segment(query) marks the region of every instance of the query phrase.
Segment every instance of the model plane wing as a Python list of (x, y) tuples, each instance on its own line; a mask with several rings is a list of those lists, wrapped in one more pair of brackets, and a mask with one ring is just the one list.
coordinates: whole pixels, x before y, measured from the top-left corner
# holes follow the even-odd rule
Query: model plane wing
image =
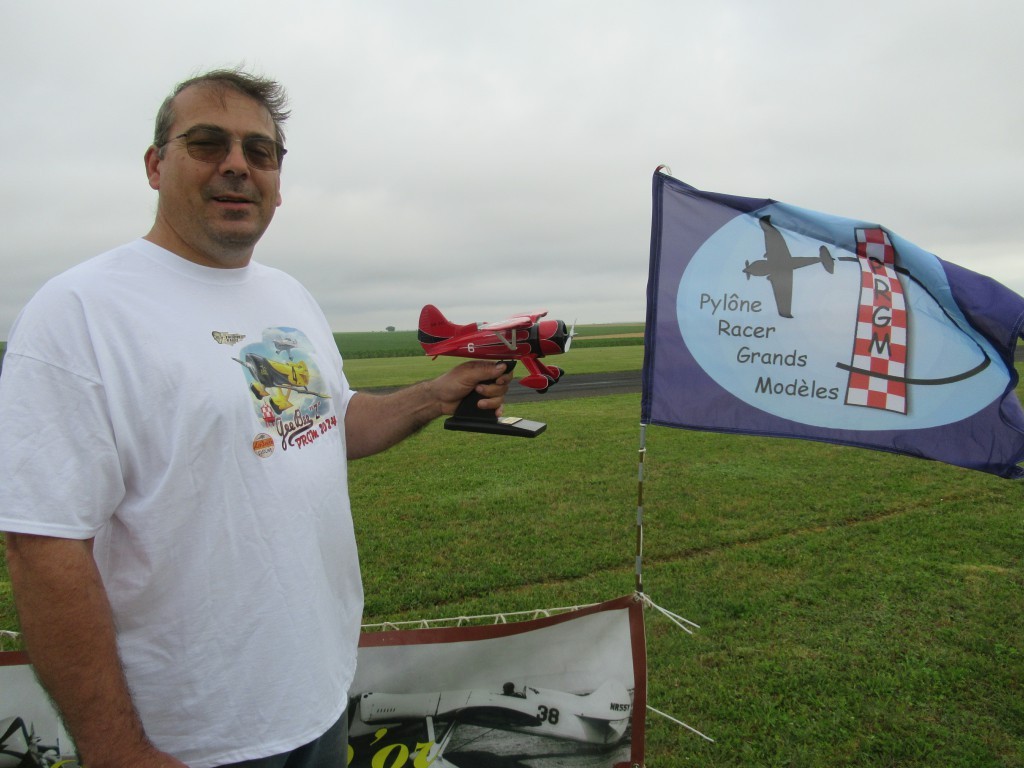
[(547, 310), (542, 310), (535, 313), (523, 314), (513, 316), (501, 321), (493, 323), (485, 323), (478, 326), (478, 330), (496, 331), (511, 330), (527, 328), (533, 325), (538, 319), (547, 315)]
[(772, 270), (786, 267), (791, 257), (789, 248), (783, 236), (770, 222), (770, 216), (764, 216), (761, 220), (762, 229), (764, 233), (765, 247), (765, 257)]
[(768, 274), (768, 279), (772, 287), (779, 315), (783, 317), (792, 318), (791, 311), (793, 283), (793, 272), (790, 270), (782, 270)]

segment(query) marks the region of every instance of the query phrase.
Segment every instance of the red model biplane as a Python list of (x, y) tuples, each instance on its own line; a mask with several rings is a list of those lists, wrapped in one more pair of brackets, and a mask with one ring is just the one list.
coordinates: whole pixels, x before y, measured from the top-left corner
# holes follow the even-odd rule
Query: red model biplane
[(421, 311), (419, 322), (418, 339), (426, 354), (435, 357), (442, 355), (495, 360), (521, 360), (529, 373), (518, 382), (542, 393), (561, 378), (564, 372), (561, 368), (544, 364), (538, 359), (546, 355), (561, 354), (569, 350), (573, 333), (562, 320), (538, 320), (546, 315), (546, 311), (517, 315), (496, 323), (472, 323), (461, 325), (450, 322), (434, 305), (425, 305)]

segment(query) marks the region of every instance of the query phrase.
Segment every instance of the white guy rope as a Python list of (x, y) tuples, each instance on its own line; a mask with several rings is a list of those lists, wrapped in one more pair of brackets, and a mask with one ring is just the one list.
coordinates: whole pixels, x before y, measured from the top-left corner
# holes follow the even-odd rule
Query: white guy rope
[(695, 734), (708, 741), (714, 743), (715, 740), (707, 736), (694, 728), (675, 718), (648, 705), (647, 709), (689, 730)]
[(19, 645), (20, 633), (8, 630), (0, 630), (0, 651), (9, 642), (15, 646)]
[(699, 625), (672, 612), (655, 604), (648, 595), (645, 593), (640, 595), (645, 605), (655, 609), (661, 613), (678, 626), (689, 634), (694, 634), (689, 627), (700, 629)]
[[(654, 603), (649, 596), (644, 593), (640, 595), (644, 605), (652, 608), (663, 614), (667, 618), (679, 627), (689, 634), (694, 635), (693, 631), (689, 627), (700, 629), (700, 626), (695, 623), (661, 607)], [(689, 730), (695, 734), (708, 741), (714, 743), (714, 739), (709, 737), (687, 724), (647, 704), (647, 709)]]
[(362, 630), (366, 631), (385, 630), (396, 630), (403, 627), (423, 629), (448, 626), (460, 627), (472, 624), (501, 624), (508, 623), (510, 619), (516, 621), (538, 619), (575, 611), (590, 607), (597, 604), (583, 605), (504, 613), (434, 619), (425, 619), (394, 622), (385, 622), (362, 625)]

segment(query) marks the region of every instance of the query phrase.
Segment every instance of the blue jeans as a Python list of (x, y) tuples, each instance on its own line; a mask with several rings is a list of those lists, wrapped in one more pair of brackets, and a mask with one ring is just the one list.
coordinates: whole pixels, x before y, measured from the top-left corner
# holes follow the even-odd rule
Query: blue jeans
[(348, 761), (348, 718), (346, 710), (332, 727), (320, 737), (287, 753), (230, 764), (220, 768), (346, 768)]

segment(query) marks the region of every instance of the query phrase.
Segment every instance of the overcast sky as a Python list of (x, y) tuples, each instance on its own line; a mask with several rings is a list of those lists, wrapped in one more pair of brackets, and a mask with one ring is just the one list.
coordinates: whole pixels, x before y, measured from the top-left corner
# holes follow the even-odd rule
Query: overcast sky
[(701, 189), (776, 200), (882, 224), (940, 257), (991, 276), (1024, 294), (1024, 96), (1024, 4), (1016, 0), (751, 1), (413, 0), (178, 0), (174, 2), (2, 0), (0, 51), (3, 80), (0, 268), (0, 338), (5, 338), (18, 310), (45, 280), (69, 266), (149, 231), (156, 205), (142, 166), (156, 110), (173, 84), (200, 70), (241, 63), (284, 82), (291, 99), (282, 206), (257, 251), (257, 260), (292, 272), (317, 296), (335, 330), (414, 329), (421, 305), (434, 302), (456, 322), (496, 320), (515, 312), (547, 307), (553, 317), (584, 323), (642, 321), (645, 316), (652, 172), (664, 162), (678, 178)]

